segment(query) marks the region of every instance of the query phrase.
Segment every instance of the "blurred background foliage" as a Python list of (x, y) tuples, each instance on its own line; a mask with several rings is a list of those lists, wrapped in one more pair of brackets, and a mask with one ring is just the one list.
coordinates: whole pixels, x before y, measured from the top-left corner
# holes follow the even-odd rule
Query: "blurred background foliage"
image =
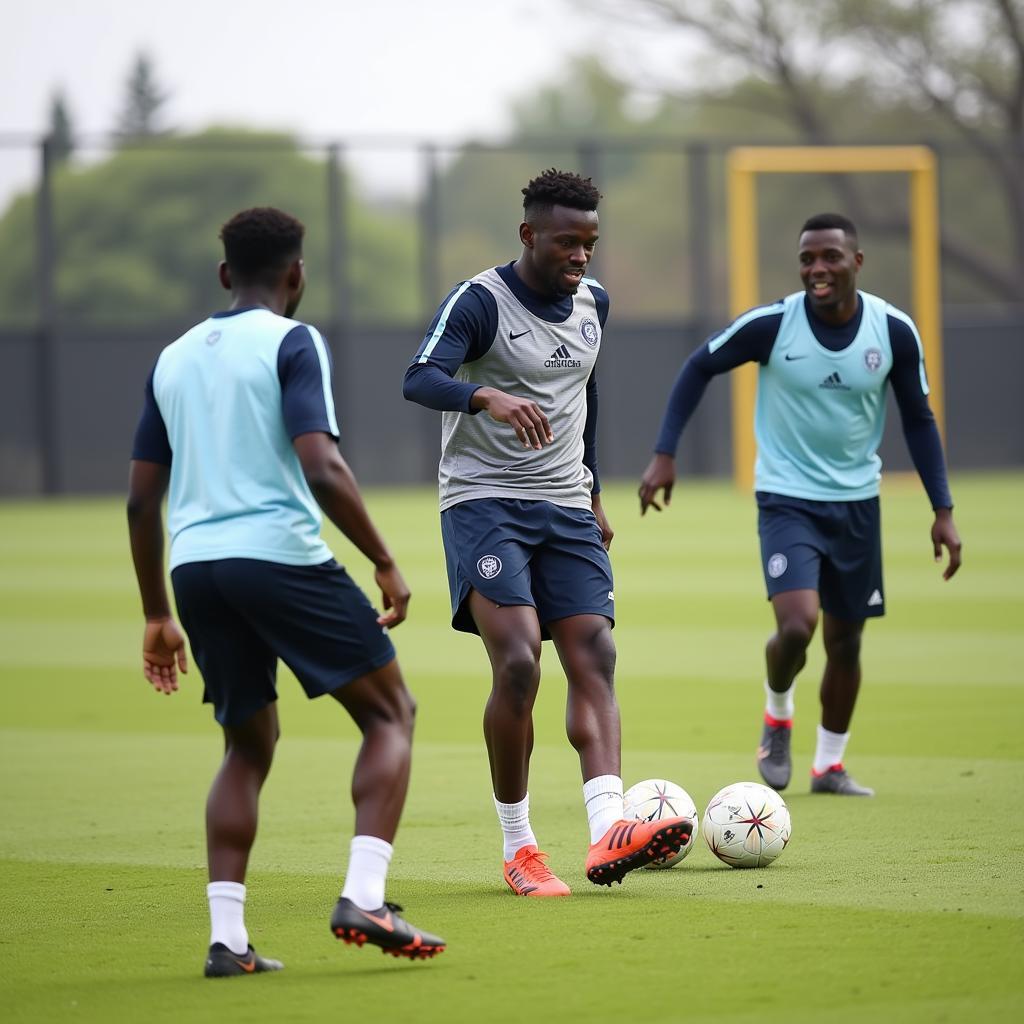
[[(792, 0), (609, 0), (596, 6), (613, 32), (618, 18), (679, 36), (682, 57), (678, 68), (607, 67), (593, 57), (576, 60), (558, 78), (522, 95), (503, 147), (472, 143), (438, 153), (434, 209), (412, 196), (382, 199), (342, 173), (348, 314), (355, 323), (420, 324), (454, 282), (517, 256), (522, 186), (549, 165), (592, 172), (605, 197), (596, 272), (612, 291), (616, 316), (655, 321), (722, 315), (727, 303), (728, 267), (724, 241), (724, 155), (731, 144), (935, 144), (940, 154), (944, 300), (948, 304), (1014, 305), (1024, 294), (1024, 44), (1020, 0), (826, 0), (810, 5)], [(163, 90), (146, 55), (139, 55), (127, 85), (118, 133), (99, 146), (76, 147), (66, 97), (55, 95), (52, 110), (57, 309), (60, 319), (99, 324), (188, 319), (225, 304), (213, 271), (219, 257), (218, 226), (237, 210), (252, 205), (280, 205), (306, 222), (309, 285), (302, 315), (324, 321), (336, 307), (329, 275), (327, 153), (285, 134), (224, 126), (185, 136), (162, 122)], [(763, 300), (795, 290), (795, 234), (806, 215), (838, 208), (858, 221), (868, 257), (861, 284), (909, 306), (906, 176), (821, 176), (774, 176), (759, 185)], [(34, 192), (15, 197), (0, 217), (0, 244), (6, 271), (0, 279), (0, 324), (31, 325), (37, 316)], [(707, 147), (709, 241), (695, 254), (687, 146)], [(710, 293), (693, 295), (694, 259), (706, 260)]]

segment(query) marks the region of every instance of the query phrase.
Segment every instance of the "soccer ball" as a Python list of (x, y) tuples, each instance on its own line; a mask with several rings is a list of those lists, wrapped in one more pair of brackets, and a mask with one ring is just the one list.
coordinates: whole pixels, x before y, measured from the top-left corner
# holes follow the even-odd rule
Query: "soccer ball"
[(791, 821), (787, 806), (778, 793), (766, 786), (750, 782), (741, 782), (726, 787), (718, 792), (708, 804), (703, 821), (704, 837), (711, 851), (724, 863), (737, 868), (765, 867), (778, 858), (788, 843), (791, 833)]
[(672, 782), (661, 779), (649, 779), (632, 786), (624, 795), (625, 806), (624, 817), (652, 821), (674, 817), (687, 818), (692, 824), (691, 836), (678, 852), (660, 861), (649, 863), (646, 867), (656, 869), (671, 867), (684, 859), (691, 850), (698, 831), (698, 821), (699, 817), (695, 803), (686, 791)]

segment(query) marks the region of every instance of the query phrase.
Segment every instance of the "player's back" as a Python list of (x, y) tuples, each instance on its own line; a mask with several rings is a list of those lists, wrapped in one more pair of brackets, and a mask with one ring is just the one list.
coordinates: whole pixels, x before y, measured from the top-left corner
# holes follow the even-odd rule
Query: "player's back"
[[(291, 438), (303, 432), (301, 418), (307, 417), (309, 430), (321, 429), (336, 434), (326, 348), (316, 330), (260, 307), (218, 314), (195, 326), (161, 353), (152, 376), (153, 396), (165, 425), (172, 454), (168, 520), (171, 537), (171, 568), (184, 562), (233, 557), (259, 558), (289, 564), (316, 564), (332, 557), (319, 535), (321, 515), (303, 475)], [(297, 388), (311, 391), (323, 415), (304, 409), (287, 419), (285, 388), (293, 395)]]

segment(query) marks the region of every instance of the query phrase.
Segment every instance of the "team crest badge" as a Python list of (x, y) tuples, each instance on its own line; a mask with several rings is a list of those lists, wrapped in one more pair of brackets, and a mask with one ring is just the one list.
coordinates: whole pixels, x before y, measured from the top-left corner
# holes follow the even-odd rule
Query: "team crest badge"
[(205, 342), (208, 346), (213, 346), (221, 339), (221, 332), (218, 330), (213, 331), (206, 337)]
[(597, 323), (592, 319), (586, 316), (580, 324), (580, 331), (583, 341), (591, 348), (596, 348), (600, 338), (600, 332)]
[(477, 568), (479, 575), (485, 579), (491, 579), (495, 577), (501, 572), (502, 566), (502, 561), (495, 555), (489, 554), (480, 558), (477, 563)]
[(864, 356), (865, 365), (869, 371), (873, 373), (878, 371), (882, 362), (882, 356), (880, 351), (876, 348), (870, 348), (865, 351)]
[(769, 559), (767, 563), (767, 570), (770, 578), (776, 579), (782, 576), (785, 572), (788, 566), (788, 559), (783, 553), (775, 553)]

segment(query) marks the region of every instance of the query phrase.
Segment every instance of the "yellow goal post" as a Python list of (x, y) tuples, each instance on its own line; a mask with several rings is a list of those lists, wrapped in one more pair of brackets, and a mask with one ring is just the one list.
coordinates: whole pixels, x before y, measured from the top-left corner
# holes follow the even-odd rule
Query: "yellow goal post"
[[(937, 178), (936, 159), (932, 150), (924, 146), (792, 146), (784, 147), (736, 147), (727, 156), (727, 202), (729, 251), (730, 313), (734, 317), (759, 304), (758, 232), (756, 183), (758, 174), (853, 173), (900, 172), (910, 174), (910, 235), (913, 315), (922, 339), (930, 389), (930, 402), (940, 430), (944, 434)], [(755, 455), (753, 423), (757, 384), (757, 367), (748, 363), (732, 373), (733, 478), (738, 486), (748, 489), (752, 486)]]

